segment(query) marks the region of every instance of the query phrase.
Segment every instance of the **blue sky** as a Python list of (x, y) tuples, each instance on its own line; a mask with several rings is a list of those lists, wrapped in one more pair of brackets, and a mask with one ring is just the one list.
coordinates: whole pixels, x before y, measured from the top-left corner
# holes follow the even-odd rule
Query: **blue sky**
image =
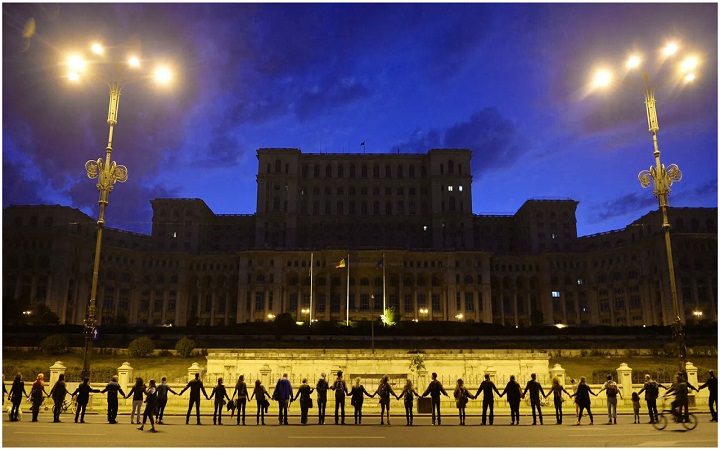
[(642, 189), (636, 175), (654, 163), (641, 89), (628, 83), (639, 78), (630, 76), (605, 92), (590, 92), (588, 86), (596, 67), (616, 67), (619, 80), (629, 52), (641, 51), (650, 70), (671, 77), (672, 64), (658, 64), (657, 50), (671, 39), (681, 45), (678, 55), (695, 54), (702, 60), (694, 83), (683, 88), (670, 80), (657, 90), (662, 163), (680, 165), (684, 179), (672, 187), (670, 206), (717, 207), (718, 141), (717, 4), (412, 4), (4, 4), (3, 9), (3, 207), (15, 204), (57, 204), (73, 206), (96, 218), (98, 193), (94, 182), (85, 175), (84, 162), (103, 157), (107, 139), (107, 89), (101, 81), (70, 84), (64, 77), (63, 60), (69, 51), (85, 51), (94, 39), (104, 42), (113, 56), (137, 50), (150, 62), (168, 63), (176, 69), (174, 86), (161, 90), (147, 80), (130, 84), (123, 90), (113, 144), (113, 160), (128, 167), (129, 180), (111, 192), (106, 225), (149, 234), (152, 215), (149, 200), (159, 197), (201, 198), (218, 214), (254, 214), (258, 147), (299, 147), (303, 152), (360, 153), (363, 140), (368, 153), (422, 153), (431, 148), (454, 147), (473, 149), (473, 213), (481, 214), (513, 213), (529, 198), (571, 198), (578, 201), (578, 235), (586, 235), (621, 228), (658, 206), (651, 189)]

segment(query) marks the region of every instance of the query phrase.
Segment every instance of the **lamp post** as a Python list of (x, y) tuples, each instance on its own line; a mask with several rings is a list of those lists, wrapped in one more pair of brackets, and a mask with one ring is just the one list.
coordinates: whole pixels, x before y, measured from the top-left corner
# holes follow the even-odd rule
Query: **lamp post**
[[(109, 196), (116, 182), (125, 183), (128, 178), (128, 171), (126, 167), (111, 160), (114, 127), (117, 123), (119, 100), (123, 87), (128, 83), (144, 76), (128, 77), (128, 70), (138, 69), (141, 61), (136, 57), (131, 57), (126, 63), (110, 62), (104, 59), (105, 49), (98, 43), (92, 45), (91, 49), (96, 60), (88, 62), (80, 55), (71, 55), (66, 62), (69, 69), (67, 76), (73, 82), (79, 82), (82, 76), (87, 73), (90, 77), (102, 80), (106, 83), (109, 89), (109, 104), (107, 122), (109, 127), (108, 140), (106, 148), (105, 159), (90, 160), (86, 162), (85, 167), (88, 178), (98, 180), (96, 187), (99, 191), (99, 217), (97, 223), (96, 241), (90, 299), (88, 307), (84, 330), (85, 343), (83, 363), (82, 378), (90, 377), (90, 359), (92, 351), (92, 333), (96, 323), (96, 304), (102, 236), (105, 221), (104, 218)], [(155, 71), (155, 78), (162, 83), (169, 81), (170, 73), (167, 68), (160, 68)], [(93, 65), (100, 70), (88, 70), (88, 65)], [(106, 72), (108, 67), (112, 68), (109, 73)]]
[(428, 317), (427, 316), (429, 312), (428, 308), (420, 308), (419, 311), (420, 315), (424, 317)]
[[(677, 294), (670, 231), (671, 227), (668, 218), (668, 199), (672, 183), (682, 180), (682, 173), (676, 164), (672, 164), (666, 167), (661, 162), (658, 141), (659, 126), (656, 107), (655, 92), (665, 81), (659, 80), (657, 72), (651, 77), (647, 71), (641, 67), (641, 60), (640, 56), (632, 55), (627, 62), (627, 68), (631, 70), (640, 69), (649, 131), (652, 135), (655, 163), (649, 170), (643, 170), (637, 175), (642, 187), (646, 188), (653, 184), (653, 192), (658, 201), (662, 216), (662, 226), (664, 233), (670, 290), (675, 316), (672, 326), (673, 336), (677, 346), (677, 350), (680, 361), (680, 372), (684, 373), (686, 369), (686, 353), (685, 336)], [(686, 83), (693, 81), (695, 77), (693, 71), (698, 63), (694, 57), (688, 57), (679, 66), (679, 79)], [(599, 86), (610, 84), (611, 78), (609, 71), (601, 71), (596, 76), (594, 85)], [(664, 58), (672, 57), (679, 49), (676, 44), (670, 43), (662, 51)]]
[(308, 316), (308, 326), (312, 325), (311, 324), (310, 314), (311, 310), (310, 308), (302, 308), (301, 311), (302, 314)]

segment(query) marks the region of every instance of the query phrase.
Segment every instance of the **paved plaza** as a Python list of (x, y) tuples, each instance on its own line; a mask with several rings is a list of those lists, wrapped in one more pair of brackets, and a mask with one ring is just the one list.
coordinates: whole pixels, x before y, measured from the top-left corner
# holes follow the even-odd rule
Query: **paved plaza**
[(576, 426), (573, 416), (567, 416), (563, 425), (555, 425), (554, 417), (545, 416), (545, 426), (532, 426), (532, 417), (522, 415), (520, 426), (511, 426), (508, 415), (496, 416), (494, 426), (481, 426), (481, 417), (474, 415), (467, 416), (467, 426), (459, 427), (457, 415), (451, 414), (443, 415), (443, 426), (432, 426), (429, 415), (416, 415), (413, 427), (406, 426), (404, 416), (396, 415), (391, 417), (392, 425), (380, 426), (378, 415), (364, 416), (362, 425), (334, 425), (333, 417), (328, 417), (324, 426), (316, 425), (317, 418), (311, 416), (308, 426), (301, 425), (299, 416), (290, 416), (290, 426), (279, 426), (276, 415), (266, 417), (266, 426), (255, 426), (255, 416), (247, 416), (246, 426), (236, 426), (234, 420), (225, 417), (223, 426), (212, 426), (212, 416), (202, 415), (202, 426), (195, 425), (193, 417), (190, 425), (185, 425), (184, 415), (167, 416), (164, 425), (157, 425), (158, 432), (138, 431), (127, 414), (120, 414), (118, 424), (108, 425), (104, 415), (93, 414), (86, 416), (86, 424), (75, 424), (71, 415), (62, 414), (60, 423), (52, 423), (52, 415), (48, 412), (42, 412), (37, 423), (30, 422), (28, 413), (18, 422), (9, 423), (4, 414), (2, 447), (351, 447), (695, 447), (718, 448), (718, 424), (709, 421), (709, 414), (698, 413), (699, 425), (694, 431), (684, 431), (680, 425), (671, 423), (665, 431), (657, 431), (648, 423), (632, 424), (632, 415), (620, 415), (617, 425), (606, 425), (602, 413), (595, 416), (595, 425), (589, 426), (586, 417), (581, 426)]

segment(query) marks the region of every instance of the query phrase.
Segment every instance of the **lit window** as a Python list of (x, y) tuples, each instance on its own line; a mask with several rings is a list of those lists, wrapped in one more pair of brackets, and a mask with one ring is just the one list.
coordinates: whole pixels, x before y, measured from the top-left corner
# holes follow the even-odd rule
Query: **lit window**
[(173, 239), (174, 238), (177, 238), (177, 233), (175, 230), (172, 234)]
[(458, 186), (458, 191), (462, 192), (463, 190), (463, 186), (461, 185)]
[(453, 190), (453, 186), (448, 186), (448, 191), (452, 192)]
[(551, 295), (552, 295), (553, 298), (559, 298), (560, 296), (560, 292), (558, 291), (552, 291)]
[(582, 278), (578, 278), (577, 281), (577, 285), (579, 286), (584, 284), (584, 279)]

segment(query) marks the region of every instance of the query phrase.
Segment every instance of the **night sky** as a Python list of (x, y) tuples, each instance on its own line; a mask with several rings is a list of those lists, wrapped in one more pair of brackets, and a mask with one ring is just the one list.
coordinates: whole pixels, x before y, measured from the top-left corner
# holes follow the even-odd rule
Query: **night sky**
[[(94, 40), (106, 44), (108, 56), (122, 58), (131, 50), (140, 51), (146, 68), (157, 62), (174, 66), (174, 85), (160, 89), (148, 79), (129, 84), (123, 91), (113, 145), (113, 160), (128, 167), (130, 180), (114, 187), (106, 214), (107, 226), (150, 234), (152, 213), (149, 201), (157, 197), (202, 198), (216, 214), (250, 214), (256, 211), (257, 148), (292, 147), (307, 153), (362, 153), (362, 141), (368, 153), (424, 153), (436, 147), (470, 148), (472, 152), (474, 214), (512, 214), (529, 198), (570, 198), (578, 201), (578, 235), (586, 235), (621, 228), (659, 206), (651, 190), (641, 188), (636, 174), (654, 164), (641, 87), (621, 82), (601, 93), (588, 89), (596, 67), (617, 68), (617, 81), (622, 81), (626, 59), (633, 50), (641, 50), (650, 71), (669, 79), (657, 92), (662, 163), (679, 165), (684, 178), (671, 189), (670, 206), (718, 207), (717, 4), (329, 4), (3, 4), (3, 98), (2, 185), (3, 207), (18, 204), (57, 204), (75, 207), (96, 219), (98, 213), (96, 181), (86, 178), (85, 161), (104, 157), (107, 138), (108, 88), (99, 80), (70, 84), (63, 63), (69, 51), (87, 51)], [(683, 87), (672, 79), (675, 61), (659, 65), (658, 50), (672, 39), (680, 46), (677, 58), (694, 53), (701, 61), (695, 82)]]

